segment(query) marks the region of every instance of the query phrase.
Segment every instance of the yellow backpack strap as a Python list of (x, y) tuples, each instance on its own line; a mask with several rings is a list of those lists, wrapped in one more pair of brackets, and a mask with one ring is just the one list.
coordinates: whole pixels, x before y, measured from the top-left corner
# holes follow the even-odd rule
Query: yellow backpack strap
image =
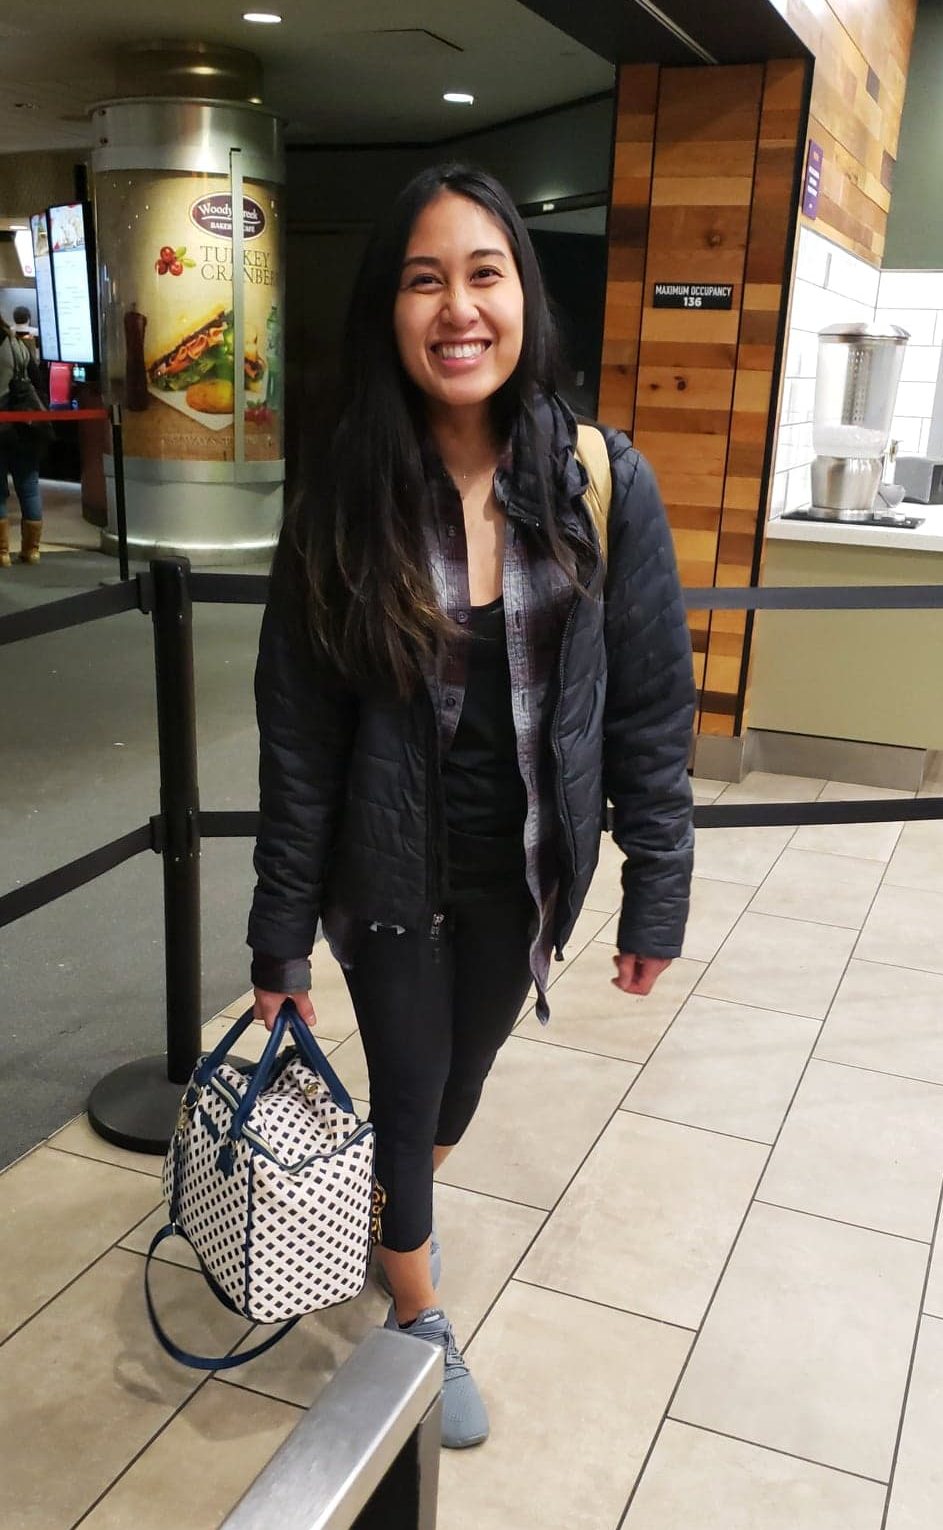
[(576, 455), (587, 475), (589, 482), (583, 497), (592, 517), (596, 530), (603, 559), (606, 562), (608, 547), (608, 518), (612, 495), (612, 483), (611, 466), (605, 439), (601, 431), (594, 426), (578, 424)]

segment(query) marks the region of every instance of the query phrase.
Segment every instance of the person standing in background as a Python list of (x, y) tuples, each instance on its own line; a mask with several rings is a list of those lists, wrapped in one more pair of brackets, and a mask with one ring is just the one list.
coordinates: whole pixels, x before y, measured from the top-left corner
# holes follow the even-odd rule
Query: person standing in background
[[(39, 479), (39, 452), (28, 428), (11, 422), (0, 423), (0, 568), (9, 568), (11, 564), (7, 510), (8, 478), (12, 477), (21, 512), (21, 542), (20, 561), (27, 564), (38, 564), (42, 529), (42, 504)], [(0, 412), (9, 407), (10, 384), (17, 369), (29, 372), (32, 357), (28, 347), (0, 317)], [(18, 308), (15, 315), (28, 311)]]

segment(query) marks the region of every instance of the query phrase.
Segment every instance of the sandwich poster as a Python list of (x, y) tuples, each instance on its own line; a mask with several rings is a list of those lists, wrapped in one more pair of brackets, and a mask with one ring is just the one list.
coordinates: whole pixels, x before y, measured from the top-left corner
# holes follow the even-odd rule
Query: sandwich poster
[(247, 180), (242, 191), (243, 261), (244, 343), (237, 357), (234, 330), (233, 210), (228, 177), (149, 171), (101, 175), (96, 187), (103, 292), (102, 312), (110, 396), (123, 405), (124, 448), (127, 455), (180, 461), (234, 461), (236, 410), (245, 418), (245, 460), (276, 460), (282, 457), (282, 391), (283, 305), (278, 188)]

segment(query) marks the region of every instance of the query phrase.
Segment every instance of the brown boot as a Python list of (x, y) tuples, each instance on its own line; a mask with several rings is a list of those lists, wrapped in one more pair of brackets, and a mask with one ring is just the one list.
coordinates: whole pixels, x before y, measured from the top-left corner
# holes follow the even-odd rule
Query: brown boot
[(39, 551), (42, 533), (42, 520), (29, 520), (23, 519), (21, 525), (21, 543), (20, 562), (28, 564), (36, 564), (41, 560)]
[(0, 568), (10, 568), (11, 562), (9, 544), (9, 538), (8, 521), (6, 517), (0, 518)]

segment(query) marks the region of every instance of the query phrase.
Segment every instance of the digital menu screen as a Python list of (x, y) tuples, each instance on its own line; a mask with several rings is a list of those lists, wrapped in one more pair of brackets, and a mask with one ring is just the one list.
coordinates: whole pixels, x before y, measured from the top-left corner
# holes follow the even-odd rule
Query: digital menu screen
[(49, 241), (59, 342), (59, 358), (66, 362), (90, 364), (96, 361), (95, 333), (86, 207), (82, 202), (51, 207), (48, 212)]
[(30, 222), (33, 247), (40, 345), (43, 359), (47, 361), (60, 360), (58, 332), (52, 278), (47, 219), (45, 213), (32, 215)]

